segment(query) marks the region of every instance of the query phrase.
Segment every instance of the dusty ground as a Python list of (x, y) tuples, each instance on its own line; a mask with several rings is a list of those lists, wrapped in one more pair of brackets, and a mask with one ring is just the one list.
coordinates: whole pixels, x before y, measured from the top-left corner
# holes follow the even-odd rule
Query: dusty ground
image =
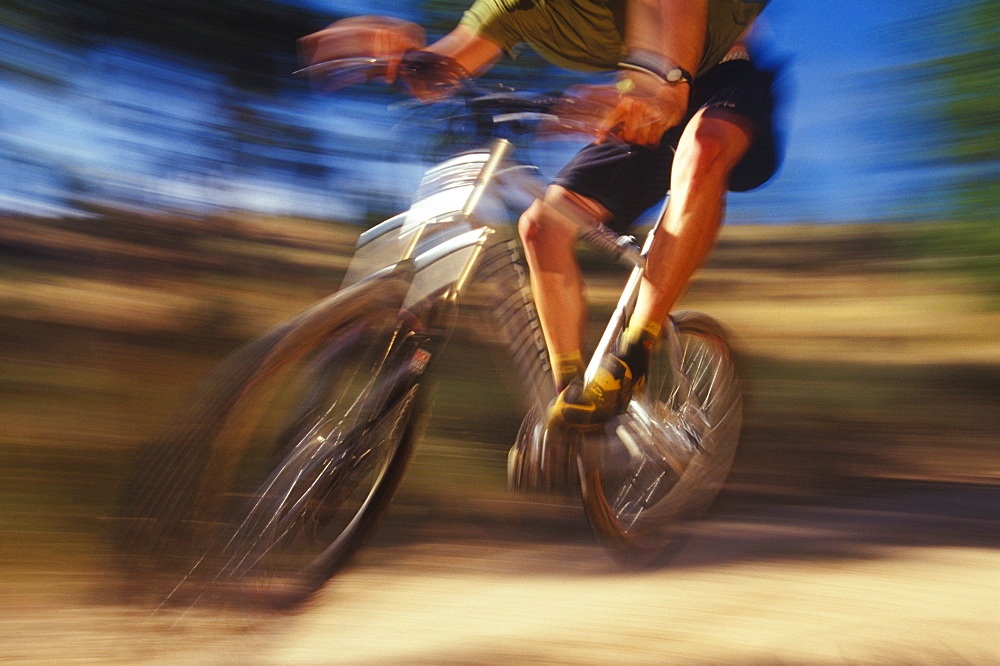
[(905, 482), (874, 496), (845, 496), (816, 503), (729, 491), (711, 518), (698, 524), (681, 551), (667, 563), (647, 570), (625, 571), (593, 543), (578, 510), (563, 504), (532, 506), (508, 500), (466, 497), (462, 507), (401, 503), (380, 538), (306, 608), (292, 615), (267, 616), (229, 610), (172, 608), (158, 611), (114, 602), (109, 571), (51, 572), (14, 588), (35, 587), (31, 596), (9, 595), (0, 610), (0, 661), (27, 663), (208, 663), (312, 664), (327, 663), (823, 663), (988, 664), (1000, 661), (1000, 628), (996, 508), (1000, 500), (994, 488)]

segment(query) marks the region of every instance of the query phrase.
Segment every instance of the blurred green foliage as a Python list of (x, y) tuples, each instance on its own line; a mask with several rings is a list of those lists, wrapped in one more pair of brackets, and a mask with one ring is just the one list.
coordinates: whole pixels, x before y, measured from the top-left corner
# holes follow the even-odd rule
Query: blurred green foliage
[(1000, 165), (1000, 91), (995, 82), (995, 73), (1000, 67), (1000, 4), (990, 0), (970, 0), (925, 16), (908, 24), (906, 31), (908, 39), (927, 43), (926, 52), (937, 52), (934, 56), (904, 68), (905, 79), (911, 87), (911, 97), (925, 116), (931, 133), (936, 133), (932, 157), (948, 161), (956, 167), (956, 178), (945, 194), (954, 200), (956, 217), (964, 220), (992, 224), (1000, 202), (998, 179)]
[(985, 222), (995, 222), (994, 216), (1000, 205), (1000, 189), (997, 182), (1000, 165), (1000, 93), (994, 77), (1000, 66), (1000, 3), (989, 0), (979, 0), (967, 11), (952, 11), (943, 23), (950, 39), (963, 49), (931, 61), (928, 66), (936, 74), (942, 94), (934, 98), (932, 104), (950, 130), (945, 150), (947, 157), (968, 168), (958, 189), (961, 216)]
[(995, 83), (995, 73), (1000, 67), (1000, 4), (992, 0), (965, 0), (901, 23), (900, 46), (909, 52), (929, 54), (916, 61), (893, 69), (888, 76), (889, 85), (900, 92), (905, 108), (899, 110), (921, 131), (909, 158), (918, 163), (933, 164), (950, 176), (922, 196), (923, 202), (913, 202), (910, 210), (900, 211), (906, 217), (919, 216), (923, 206), (947, 207), (947, 224), (918, 225), (912, 233), (894, 239), (902, 254), (922, 259), (926, 269), (959, 273), (1000, 297), (1000, 229), (995, 218), (1000, 205), (1000, 90)]

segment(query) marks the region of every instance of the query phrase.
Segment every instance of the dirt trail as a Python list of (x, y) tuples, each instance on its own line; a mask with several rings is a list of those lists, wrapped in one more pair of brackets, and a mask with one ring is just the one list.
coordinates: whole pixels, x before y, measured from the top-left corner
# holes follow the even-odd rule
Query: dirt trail
[(638, 572), (621, 569), (594, 543), (578, 510), (566, 504), (528, 505), (508, 499), (474, 498), (461, 505), (442, 506), (418, 517), (404, 498), (374, 543), (305, 609), (293, 614), (264, 617), (214, 609), (171, 609), (159, 612), (102, 599), (100, 580), (82, 572), (54, 572), (16, 585), (23, 589), (0, 608), (0, 662), (323, 664), (327, 663), (776, 663), (1000, 663), (1000, 557), (997, 516), (1000, 498), (994, 486), (906, 483), (888, 485), (881, 493), (805, 500), (729, 492), (710, 518), (698, 524), (683, 548), (665, 564)]

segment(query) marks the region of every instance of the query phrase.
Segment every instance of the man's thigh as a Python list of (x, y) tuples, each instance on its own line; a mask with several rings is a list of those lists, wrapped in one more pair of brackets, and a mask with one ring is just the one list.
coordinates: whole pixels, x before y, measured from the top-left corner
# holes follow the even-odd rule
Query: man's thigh
[(664, 140), (658, 148), (648, 148), (613, 140), (586, 146), (560, 171), (552, 183), (597, 203), (609, 213), (607, 224), (622, 233), (639, 215), (662, 200), (668, 190), (673, 152), (672, 143), (678, 139), (675, 133), (672, 138)]
[(757, 69), (750, 60), (734, 60), (717, 66), (696, 83), (696, 104), (702, 116), (723, 119), (744, 128), (753, 139), (741, 158), (732, 168), (728, 188), (732, 191), (744, 191), (755, 188), (768, 180), (777, 169), (779, 155), (773, 121), (775, 102), (773, 89), (775, 74), (769, 71)]
[(537, 231), (544, 233), (555, 233), (575, 240), (580, 234), (581, 227), (593, 225), (607, 224), (611, 217), (611, 213), (597, 201), (554, 183), (547, 188), (543, 200), (536, 200), (525, 214), (531, 223), (540, 225), (544, 228)]

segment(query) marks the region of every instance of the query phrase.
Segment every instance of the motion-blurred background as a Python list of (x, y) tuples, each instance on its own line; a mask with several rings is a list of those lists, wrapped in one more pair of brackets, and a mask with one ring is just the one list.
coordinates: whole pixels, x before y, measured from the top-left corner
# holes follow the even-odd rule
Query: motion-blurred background
[[(395, 130), (408, 113), (398, 92), (371, 87), (325, 98), (296, 78), (296, 39), (344, 15), (383, 12), (419, 21), (436, 37), (451, 27), (467, 3), (457, 0), (356, 2), (351, 0), (0, 0), (0, 576), (14, 584), (9, 599), (45, 584), (45, 572), (90, 568), (101, 550), (102, 525), (131, 456), (216, 362), (231, 350), (336, 288), (355, 239), (369, 224), (404, 208), (435, 136)], [(771, 184), (729, 200), (729, 222), (713, 258), (694, 283), (682, 306), (710, 312), (732, 327), (747, 361), (748, 426), (729, 492), (785, 493), (819, 503), (917, 488), (946, 489), (948, 498), (987, 491), (995, 511), (1000, 417), (1000, 229), (997, 225), (1000, 106), (994, 75), (1000, 65), (1000, 4), (986, 0), (936, 0), (918, 3), (807, 3), (773, 0), (761, 17), (760, 59), (781, 68), (786, 159)], [(474, 493), (503, 494), (505, 454), (521, 418), (509, 384), (483, 381), (483, 342), (472, 330), (453, 345), (436, 412), (400, 501), (421, 507)], [(556, 89), (580, 78), (553, 70), (527, 51), (489, 76), (517, 87)], [(595, 319), (608, 310), (622, 271), (590, 260)], [(553, 145), (533, 157), (556, 166), (567, 146)], [(962, 513), (952, 505), (911, 509)], [(486, 369), (503, 375), (503, 360)]]

